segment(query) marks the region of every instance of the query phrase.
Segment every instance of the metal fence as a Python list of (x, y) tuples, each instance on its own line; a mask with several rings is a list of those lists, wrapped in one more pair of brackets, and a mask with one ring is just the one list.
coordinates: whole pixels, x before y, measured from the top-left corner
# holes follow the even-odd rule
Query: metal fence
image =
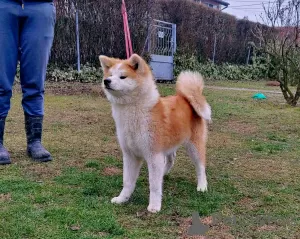
[(176, 50), (176, 25), (172, 23), (167, 22), (158, 20), (153, 20), (149, 30), (148, 39), (148, 52), (150, 53), (151, 59), (150, 64), (152, 68), (156, 80), (167, 80), (169, 81), (174, 79), (173, 71), (174, 67), (174, 54)]

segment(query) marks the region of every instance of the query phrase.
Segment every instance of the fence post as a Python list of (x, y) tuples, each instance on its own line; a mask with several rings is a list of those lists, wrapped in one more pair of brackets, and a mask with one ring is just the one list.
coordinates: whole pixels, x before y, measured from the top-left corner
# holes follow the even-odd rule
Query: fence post
[(247, 56), (246, 65), (248, 65), (250, 60), (251, 47), (249, 45), (248, 50), (248, 52)]
[(177, 46), (176, 35), (177, 33), (176, 24), (172, 24), (172, 36), (173, 40), (172, 38), (173, 46), (173, 50), (172, 48), (173, 52), (172, 54), (174, 57), (174, 54), (176, 50)]
[(76, 29), (76, 38), (77, 54), (77, 71), (79, 72), (81, 71), (80, 66), (80, 49), (79, 34), (79, 27), (78, 12), (76, 8), (75, 9), (75, 13)]
[(215, 62), (216, 51), (217, 41), (217, 37), (215, 32), (214, 37), (214, 43), (213, 56), (213, 60), (212, 58), (214, 64)]
[(147, 0), (147, 35), (144, 49), (147, 45), (147, 50), (148, 54), (150, 51), (150, 47), (148, 43), (149, 39), (148, 39), (150, 36), (150, 14), (149, 16), (150, 7), (149, 0)]

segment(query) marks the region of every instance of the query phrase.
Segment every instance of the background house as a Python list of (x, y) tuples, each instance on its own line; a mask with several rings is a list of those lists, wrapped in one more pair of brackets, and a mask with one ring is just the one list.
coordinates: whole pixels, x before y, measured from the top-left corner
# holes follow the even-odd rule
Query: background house
[(227, 8), (229, 5), (229, 3), (221, 0), (195, 0), (195, 1), (205, 5), (208, 7), (216, 9), (221, 10), (224, 8)]

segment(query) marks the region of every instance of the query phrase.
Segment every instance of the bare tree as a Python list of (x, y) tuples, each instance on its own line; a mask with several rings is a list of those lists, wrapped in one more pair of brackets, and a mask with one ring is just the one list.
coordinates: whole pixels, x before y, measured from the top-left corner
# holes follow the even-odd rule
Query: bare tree
[[(257, 44), (252, 43), (253, 46), (257, 51), (266, 55), (273, 69), (275, 69), (276, 77), (279, 82), (284, 97), (289, 105), (296, 106), (300, 96), (300, 16), (300, 0), (276, 0), (263, 5), (264, 13), (261, 17), (265, 25), (257, 25), (253, 33), (260, 42)], [(295, 84), (297, 88), (294, 94), (290, 88), (290, 84)]]

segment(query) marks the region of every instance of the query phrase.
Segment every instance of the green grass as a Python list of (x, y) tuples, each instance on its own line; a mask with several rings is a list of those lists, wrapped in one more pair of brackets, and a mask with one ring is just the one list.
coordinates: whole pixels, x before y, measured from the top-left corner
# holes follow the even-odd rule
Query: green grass
[[(209, 191), (204, 194), (196, 192), (196, 180), (195, 169), (183, 150), (179, 150), (175, 166), (169, 175), (165, 177), (162, 211), (155, 215), (146, 213), (149, 194), (147, 168), (143, 167), (136, 189), (130, 201), (124, 205), (112, 205), (109, 200), (118, 194), (122, 187), (122, 167), (121, 152), (117, 142), (110, 107), (106, 99), (95, 96), (75, 96), (47, 95), (44, 135), (44, 144), (51, 152), (55, 160), (47, 164), (32, 163), (25, 153), (26, 146), (20, 95), (16, 93), (12, 100), (12, 109), (8, 118), (5, 139), (6, 145), (10, 152), (13, 165), (0, 167), (0, 238), (10, 239), (27, 238), (80, 238), (186, 238), (186, 233), (193, 212), (197, 211), (204, 220), (211, 216), (220, 220), (216, 225), (211, 223), (207, 238), (298, 238), (300, 225), (300, 174), (300, 147), (300, 107), (294, 108), (285, 105), (281, 95), (270, 95), (266, 101), (251, 100), (252, 92), (228, 91), (205, 89), (205, 94), (213, 110), (213, 123), (209, 128), (208, 153), (208, 173)], [(163, 96), (174, 93), (174, 85), (158, 85)], [(253, 82), (253, 88), (260, 87)]]

